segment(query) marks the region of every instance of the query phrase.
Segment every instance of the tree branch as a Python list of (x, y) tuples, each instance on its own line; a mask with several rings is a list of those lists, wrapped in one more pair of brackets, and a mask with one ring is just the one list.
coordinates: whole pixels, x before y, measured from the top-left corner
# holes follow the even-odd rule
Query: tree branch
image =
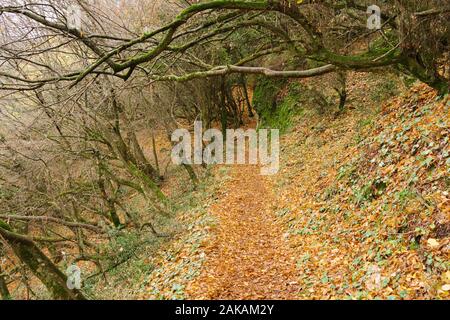
[(66, 221), (66, 220), (56, 218), (47, 216), (31, 216), (9, 215), (0, 215), (1, 220), (2, 219), (7, 219), (18, 220), (33, 221), (52, 222), (58, 224), (64, 225), (70, 227), (77, 227), (91, 230), (92, 231), (98, 232), (102, 232), (101, 228), (98, 227), (93, 225), (82, 223)]
[(181, 76), (174, 75), (160, 76), (148, 76), (155, 81), (175, 81), (182, 82), (194, 79), (211, 77), (222, 76), (235, 73), (252, 74), (260, 74), (268, 77), (289, 78), (306, 78), (325, 74), (337, 70), (334, 65), (329, 64), (324, 66), (307, 70), (281, 71), (277, 71), (262, 67), (248, 67), (232, 65), (224, 66), (219, 66), (207, 71), (195, 72)]

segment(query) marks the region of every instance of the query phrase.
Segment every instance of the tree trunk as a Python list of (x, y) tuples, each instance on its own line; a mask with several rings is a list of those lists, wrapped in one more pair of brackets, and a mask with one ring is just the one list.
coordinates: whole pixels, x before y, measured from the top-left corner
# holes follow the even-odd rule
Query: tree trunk
[(186, 170), (187, 171), (190, 178), (194, 186), (194, 188), (197, 188), (199, 181), (197, 176), (192, 166), (188, 164), (183, 164), (183, 166)]
[(446, 79), (442, 77), (438, 74), (437, 70), (431, 70), (425, 66), (421, 63), (420, 54), (407, 54), (403, 59), (401, 65), (415, 77), (438, 91), (439, 95), (444, 95), (450, 92), (450, 83)]
[(248, 112), (248, 116), (251, 118), (255, 116), (254, 115), (248, 93), (248, 88), (246, 82), (246, 81), (243, 75), (240, 75), (241, 79), (241, 83), (243, 88), (245, 100), (246, 102)]
[(36, 245), (32, 240), (24, 236), (17, 234), (4, 222), (0, 221), (0, 235), (6, 240), (20, 260), (27, 265), (36, 277), (39, 278), (49, 291), (54, 299), (63, 300), (85, 300), (85, 298), (79, 290), (70, 290), (67, 286), (67, 278), (57, 267)]
[(0, 269), (0, 296), (1, 296), (3, 300), (10, 300), (11, 298), (11, 296), (6, 283), (5, 278), (2, 272), (3, 272), (1, 268)]
[(159, 177), (161, 177), (161, 173), (159, 165), (159, 161), (156, 146), (156, 144), (154, 130), (152, 130), (152, 145), (153, 155), (154, 157), (156, 170)]
[(346, 73), (344, 72), (338, 72), (338, 77), (339, 87), (335, 89), (338, 92), (340, 100), (339, 103), (339, 112), (342, 112), (344, 109), (346, 103), (347, 97), (346, 78), (347, 80)]
[[(150, 178), (157, 184), (161, 183), (161, 178), (158, 173), (148, 161), (145, 156), (138, 142), (135, 132), (131, 129), (131, 125), (122, 107), (117, 101), (114, 96), (112, 101), (115, 114), (115, 119), (114, 132), (117, 137), (117, 147), (119, 152), (126, 162), (130, 161), (134, 165), (144, 172)], [(135, 152), (133, 152), (128, 144), (124, 141), (121, 130), (120, 119), (122, 115), (123, 119), (127, 128), (128, 137), (130, 138), (132, 146)]]
[[(115, 200), (112, 198), (108, 196), (105, 184), (105, 182), (102, 176), (99, 176), (99, 180), (97, 182), (103, 198), (105, 204), (108, 208), (109, 212), (109, 216), (112, 223), (113, 223), (116, 228), (120, 228), (122, 225), (115, 206)], [(101, 167), (99, 167), (99, 175), (101, 175)]]
[[(183, 164), (183, 166), (187, 172), (194, 186), (194, 188), (196, 188), (199, 182), (199, 180), (192, 165), (188, 164)], [(169, 118), (170, 119), (169, 121), (165, 121), (165, 127), (167, 135), (168, 140), (171, 141), (171, 132), (175, 131), (176, 125), (175, 121), (171, 118)], [(175, 142), (171, 142), (171, 145), (174, 146)]]
[(224, 143), (226, 140), (226, 132), (228, 121), (228, 116), (226, 108), (226, 96), (225, 89), (226, 91), (225, 84), (225, 79), (226, 78), (222, 77), (221, 82), (221, 104), (220, 102), (221, 108), (221, 123), (223, 139)]

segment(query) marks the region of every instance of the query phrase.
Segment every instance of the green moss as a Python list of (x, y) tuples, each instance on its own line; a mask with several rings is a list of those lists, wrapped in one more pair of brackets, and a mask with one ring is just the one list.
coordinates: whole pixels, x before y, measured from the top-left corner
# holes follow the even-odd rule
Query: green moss
[(281, 90), (286, 87), (287, 81), (283, 79), (273, 80), (275, 79), (260, 78), (255, 89), (253, 99), (253, 104), (260, 117), (260, 128), (270, 128), (279, 129), (281, 133), (285, 132), (292, 126), (294, 116), (299, 114), (300, 109), (300, 94), (301, 88), (298, 83), (290, 83), (288, 86), (288, 90), (287, 95), (282, 98), (280, 96)]
[(256, 82), (256, 86), (254, 90), (253, 99), (253, 105), (256, 111), (261, 114), (269, 110), (274, 111), (276, 105), (276, 101), (277, 97), (282, 89), (286, 85), (286, 80), (282, 79), (274, 79), (263, 77), (259, 77)]
[(0, 228), (1, 228), (8, 231), (12, 231), (11, 227), (6, 223), (4, 221), (0, 220)]
[(397, 48), (395, 49), (388, 47), (384, 47), (378, 44), (375, 44), (366, 52), (359, 54), (347, 56), (335, 53), (326, 49), (322, 49), (316, 54), (310, 57), (312, 60), (322, 61), (334, 64), (334, 65), (349, 69), (362, 69), (392, 65), (398, 63), (401, 57), (401, 50)]

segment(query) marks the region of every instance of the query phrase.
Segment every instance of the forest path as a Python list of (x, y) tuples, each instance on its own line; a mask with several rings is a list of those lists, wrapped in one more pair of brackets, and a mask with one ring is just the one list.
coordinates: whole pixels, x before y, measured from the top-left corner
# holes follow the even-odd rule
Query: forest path
[(275, 212), (272, 208), (274, 201), (269, 179), (261, 175), (258, 166), (242, 165), (231, 167), (231, 179), (226, 182), (223, 195), (210, 209), (213, 215), (217, 218), (218, 224), (212, 229), (213, 237), (209, 245), (206, 249), (206, 260), (202, 268), (201, 273), (186, 289), (187, 299), (296, 299), (299, 289), (297, 278), (294, 256), (287, 242), (283, 237), (283, 226), (277, 221)]

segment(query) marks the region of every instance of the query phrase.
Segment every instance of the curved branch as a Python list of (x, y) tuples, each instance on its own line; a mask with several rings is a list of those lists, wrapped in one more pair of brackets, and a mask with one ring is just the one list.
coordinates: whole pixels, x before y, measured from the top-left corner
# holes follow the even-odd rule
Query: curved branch
[(419, 12), (414, 13), (414, 15), (420, 17), (432, 15), (436, 15), (444, 13), (450, 12), (450, 6), (447, 6), (442, 8), (436, 9), (438, 8), (430, 9), (425, 11)]
[(159, 34), (166, 32), (161, 43), (151, 50), (132, 58), (121, 64), (116, 64), (112, 67), (115, 73), (117, 73), (124, 70), (152, 60), (169, 47), (175, 36), (175, 32), (191, 18), (198, 13), (208, 10), (218, 9), (222, 10), (227, 9), (237, 10), (276, 11), (280, 12), (290, 17), (300, 24), (309, 35), (314, 47), (318, 49), (319, 33), (315, 31), (304, 16), (295, 5), (291, 5), (282, 0), (260, 0), (256, 1), (230, 0), (217, 0), (209, 2), (194, 4), (184, 10), (169, 24), (150, 33), (146, 33), (140, 37), (129, 42), (111, 51), (81, 73), (73, 85), (78, 83), (102, 64), (113, 56), (120, 53), (129, 48)]

